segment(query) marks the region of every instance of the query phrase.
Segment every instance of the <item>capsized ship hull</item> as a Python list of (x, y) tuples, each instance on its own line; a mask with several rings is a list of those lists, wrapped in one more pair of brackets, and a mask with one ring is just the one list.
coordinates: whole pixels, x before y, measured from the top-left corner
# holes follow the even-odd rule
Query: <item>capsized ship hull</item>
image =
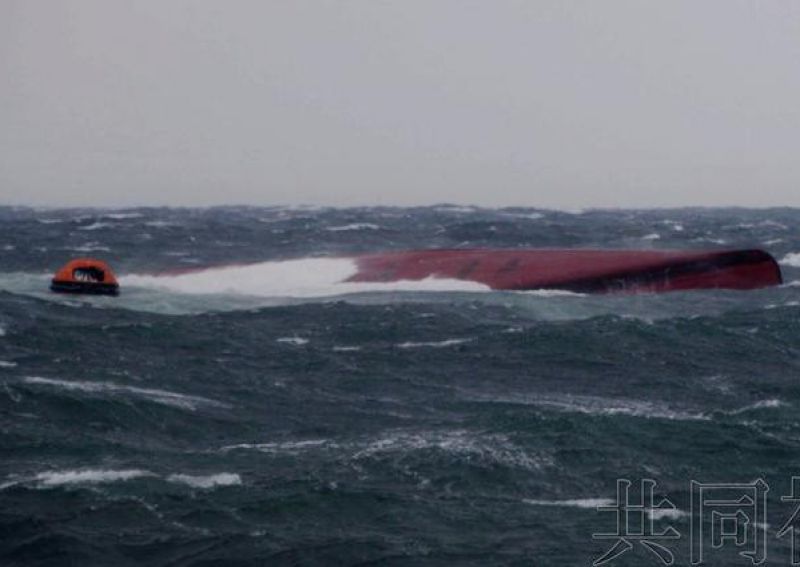
[(358, 272), (347, 280), (357, 282), (388, 282), (434, 278), (450, 278), (477, 282), (497, 290), (558, 289), (584, 293), (636, 292), (656, 292), (716, 288), (747, 290), (782, 284), (780, 268), (772, 256), (762, 250), (694, 251), (559, 249), (465, 249), (461, 250), (424, 250), (370, 254), (356, 257)]

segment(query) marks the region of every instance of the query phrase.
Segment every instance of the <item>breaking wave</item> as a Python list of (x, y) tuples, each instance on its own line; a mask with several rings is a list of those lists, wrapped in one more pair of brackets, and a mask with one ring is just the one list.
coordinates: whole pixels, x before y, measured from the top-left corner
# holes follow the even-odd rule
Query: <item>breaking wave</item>
[(595, 509), (598, 507), (612, 506), (615, 504), (614, 500), (606, 498), (586, 498), (584, 499), (550, 500), (528, 499), (523, 499), (523, 502), (530, 505), (553, 507), (571, 507), (585, 509)]
[[(583, 499), (550, 500), (532, 499), (523, 499), (522, 502), (528, 505), (546, 507), (563, 507), (595, 510), (604, 507), (612, 507), (618, 504), (615, 500), (608, 498), (587, 498)], [(647, 508), (644, 510), (648, 517), (653, 520), (659, 520), (664, 519), (673, 520), (677, 520), (689, 517), (689, 513), (685, 511), (672, 507), (665, 507), (663, 508)]]
[(793, 267), (800, 267), (800, 252), (796, 252), (794, 253), (790, 253), (783, 257), (780, 262), (781, 264)]
[(673, 409), (650, 401), (577, 395), (549, 395), (545, 394), (533, 397), (527, 396), (506, 397), (502, 396), (482, 396), (472, 399), (479, 402), (514, 404), (534, 406), (554, 411), (583, 414), (594, 416), (623, 416), (650, 419), (658, 419), (682, 421), (705, 421), (711, 418), (703, 413)]
[(23, 379), (25, 384), (41, 385), (93, 394), (108, 395), (126, 395), (143, 398), (152, 402), (188, 410), (196, 410), (199, 405), (222, 407), (229, 407), (228, 405), (217, 401), (202, 397), (162, 390), (136, 387), (107, 382), (79, 381), (72, 381), (31, 376)]
[(44, 472), (36, 475), (34, 480), (44, 487), (54, 487), (73, 484), (93, 484), (126, 481), (139, 478), (155, 476), (154, 473), (144, 470), (137, 469), (117, 470), (95, 469), (89, 469), (85, 470), (75, 470)]
[(424, 451), (432, 451), (478, 463), (500, 465), (532, 471), (538, 471), (553, 464), (551, 457), (538, 452), (526, 451), (511, 441), (506, 435), (481, 433), (467, 430), (419, 431), (393, 430), (371, 438), (340, 441), (325, 439), (259, 443), (244, 443), (221, 447), (218, 452), (250, 450), (277, 455), (296, 455), (312, 451), (319, 452), (331, 452), (335, 458), (343, 458), (354, 463), (366, 460), (404, 458), (413, 453)]
[(453, 338), (439, 341), (419, 342), (409, 342), (399, 343), (396, 347), (403, 349), (426, 348), (444, 348), (467, 343), (472, 341), (474, 339), (468, 338)]
[(338, 226), (328, 227), (325, 230), (332, 232), (359, 231), (357, 230), (376, 230), (380, 229), (379, 225), (371, 223), (353, 223), (351, 224)]
[(188, 294), (231, 294), (266, 297), (287, 297), (298, 298), (325, 297), (346, 294), (380, 291), (489, 291), (489, 287), (478, 283), (451, 279), (429, 278), (417, 281), (408, 280), (384, 283), (361, 283), (345, 281), (357, 272), (355, 261), (348, 258), (315, 258), (264, 262), (247, 265), (211, 268), (179, 274), (149, 275), (131, 275), (121, 278), (121, 284), (125, 286), (152, 288)]
[(304, 338), (298, 337), (281, 337), (277, 339), (276, 338), (276, 342), (286, 344), (290, 344), (296, 346), (302, 346), (308, 344), (309, 340)]
[(208, 489), (220, 486), (228, 486), (241, 485), (242, 483), (240, 475), (233, 473), (221, 473), (213, 475), (201, 476), (182, 474), (172, 474), (167, 477), (168, 482), (183, 484), (187, 485), (193, 488)]
[(200, 489), (209, 489), (220, 487), (242, 485), (241, 475), (234, 473), (220, 473), (208, 475), (196, 475), (177, 473), (162, 477), (157, 473), (142, 469), (75, 469), (73, 470), (59, 470), (42, 472), (26, 479), (17, 479), (9, 481), (0, 485), (0, 490), (18, 485), (31, 483), (40, 488), (55, 488), (73, 485), (89, 485), (122, 482), (146, 478), (161, 479), (174, 484), (181, 484)]

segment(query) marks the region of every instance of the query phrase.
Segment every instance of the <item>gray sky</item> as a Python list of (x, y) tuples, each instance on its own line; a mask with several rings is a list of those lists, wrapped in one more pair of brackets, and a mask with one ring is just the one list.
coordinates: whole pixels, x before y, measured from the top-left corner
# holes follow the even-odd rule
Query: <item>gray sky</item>
[(0, 0), (0, 203), (50, 205), (223, 204), (424, 204), (440, 202), (558, 207), (712, 205), (800, 205), (800, 2), (723, 0), (656, 1), (418, 0), (303, 1), (293, 0)]

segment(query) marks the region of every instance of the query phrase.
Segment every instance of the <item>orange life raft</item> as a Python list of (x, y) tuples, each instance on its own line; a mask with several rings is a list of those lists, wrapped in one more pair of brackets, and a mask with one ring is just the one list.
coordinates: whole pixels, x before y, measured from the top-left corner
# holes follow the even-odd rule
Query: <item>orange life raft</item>
[(119, 295), (119, 284), (111, 268), (103, 261), (90, 258), (81, 258), (70, 261), (56, 273), (51, 282), (50, 289), (55, 292), (80, 294)]

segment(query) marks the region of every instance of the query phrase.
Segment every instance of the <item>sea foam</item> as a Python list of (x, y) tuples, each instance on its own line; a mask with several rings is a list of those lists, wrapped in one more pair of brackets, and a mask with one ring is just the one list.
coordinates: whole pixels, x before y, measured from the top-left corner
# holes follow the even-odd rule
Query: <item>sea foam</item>
[[(549, 500), (531, 499), (522, 499), (523, 503), (535, 506), (552, 507), (564, 507), (586, 509), (595, 509), (603, 507), (612, 507), (617, 504), (613, 499), (607, 498), (585, 498), (583, 499)], [(653, 520), (659, 520), (664, 519), (675, 520), (684, 518), (690, 515), (686, 512), (673, 507), (666, 507), (664, 508), (649, 508), (645, 509), (645, 513)]]
[(354, 223), (346, 225), (329, 227), (328, 226), (325, 230), (333, 232), (356, 231), (363, 230), (377, 230), (380, 228), (378, 225), (371, 223)]
[(74, 470), (62, 470), (42, 472), (27, 481), (16, 480), (0, 485), (0, 489), (31, 481), (43, 488), (49, 488), (72, 485), (113, 483), (145, 478), (159, 478), (171, 483), (188, 485), (193, 488), (206, 489), (228, 486), (242, 485), (240, 474), (226, 472), (209, 475), (194, 475), (178, 473), (163, 477), (151, 471), (140, 469), (124, 469), (120, 470), (108, 469), (76, 469)]
[(783, 257), (780, 262), (782, 264), (793, 267), (800, 267), (800, 252), (796, 252), (794, 253), (790, 253)]
[(228, 486), (241, 485), (241, 478), (238, 474), (232, 473), (220, 473), (215, 475), (200, 476), (184, 474), (172, 474), (167, 477), (168, 482), (184, 484), (194, 488), (208, 489), (220, 486)]
[(264, 262), (246, 265), (219, 267), (191, 271), (186, 273), (154, 275), (129, 275), (121, 278), (121, 285), (157, 289), (188, 294), (232, 294), (259, 297), (286, 297), (301, 298), (333, 296), (347, 294), (380, 291), (488, 291), (490, 287), (474, 282), (451, 279), (429, 278), (418, 280), (406, 280), (379, 283), (346, 281), (358, 272), (355, 260), (348, 258), (308, 258), (292, 260)]
[(279, 343), (289, 344), (297, 346), (301, 346), (309, 343), (309, 340), (304, 338), (293, 336), (295, 337), (282, 337), (275, 340)]
[(523, 499), (523, 502), (530, 505), (554, 507), (570, 507), (586, 509), (596, 509), (597, 507), (612, 506), (616, 503), (612, 499), (604, 498), (586, 498), (584, 499), (550, 500), (527, 499)]
[(117, 470), (99, 469), (86, 469), (84, 470), (74, 470), (43, 472), (36, 475), (35, 480), (44, 486), (50, 487), (73, 484), (93, 484), (126, 481), (139, 478), (155, 476), (154, 473), (145, 470), (137, 469)]
[(474, 340), (470, 338), (453, 338), (439, 341), (417, 342), (406, 342), (397, 344), (397, 347), (402, 349), (425, 348), (443, 348), (463, 344)]
[(660, 404), (642, 400), (579, 395), (551, 395), (543, 394), (534, 396), (480, 396), (474, 401), (528, 405), (569, 413), (577, 413), (600, 417), (605, 416), (613, 417), (622, 416), (650, 419), (660, 419), (680, 421), (706, 421), (711, 419), (708, 415), (698, 412), (693, 412), (674, 409)]
[(229, 407), (228, 405), (217, 401), (202, 397), (155, 389), (142, 388), (107, 382), (79, 381), (72, 381), (32, 376), (23, 378), (23, 383), (48, 386), (81, 392), (114, 395), (130, 395), (143, 398), (153, 402), (189, 410), (194, 410), (200, 405), (204, 405), (220, 407)]

